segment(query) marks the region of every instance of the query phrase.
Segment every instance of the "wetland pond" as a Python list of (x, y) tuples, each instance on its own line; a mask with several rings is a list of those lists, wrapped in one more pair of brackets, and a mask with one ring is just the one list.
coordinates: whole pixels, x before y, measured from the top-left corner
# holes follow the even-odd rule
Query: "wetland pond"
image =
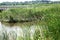
[(43, 25), (43, 26), (39, 24), (38, 26), (36, 22), (36, 24), (33, 22), (21, 23), (6, 23), (2, 22), (4, 23), (0, 22), (0, 40), (44, 40), (44, 35), (43, 31), (48, 30), (48, 28), (47, 27)]

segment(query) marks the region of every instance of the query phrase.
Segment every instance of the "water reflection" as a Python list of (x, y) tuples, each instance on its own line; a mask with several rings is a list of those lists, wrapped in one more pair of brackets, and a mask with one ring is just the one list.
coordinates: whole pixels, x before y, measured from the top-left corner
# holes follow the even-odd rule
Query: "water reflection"
[[(1, 37), (3, 35), (2, 40), (4, 39), (9, 40), (19, 40), (20, 37), (20, 40), (29, 40), (33, 40), (33, 35), (35, 31), (35, 26), (32, 25), (28, 26), (30, 25), (26, 26), (28, 25), (22, 25), (19, 23), (13, 24), (12, 22), (11, 24), (7, 23), (1, 23), (0, 21), (0, 32), (1, 30), (0, 35)], [(7, 38), (4, 38), (4, 36), (5, 35)], [(4, 33), (4, 35), (3, 34), (1, 33)], [(18, 25), (17, 26), (17, 24), (18, 24)], [(20, 25), (19, 26), (19, 24), (20, 24)], [(22, 39), (22, 38), (23, 38), (24, 39)]]
[[(44, 33), (46, 33), (48, 29), (47, 26), (43, 25), (40, 25), (40, 21), (39, 24), (37, 21), (36, 25), (34, 22), (30, 23), (32, 22), (28, 23), (30, 22), (26, 23), (1, 23), (0, 21), (0, 39), (3, 40), (46, 40)], [(38, 25), (37, 26), (37, 24), (38, 24)]]

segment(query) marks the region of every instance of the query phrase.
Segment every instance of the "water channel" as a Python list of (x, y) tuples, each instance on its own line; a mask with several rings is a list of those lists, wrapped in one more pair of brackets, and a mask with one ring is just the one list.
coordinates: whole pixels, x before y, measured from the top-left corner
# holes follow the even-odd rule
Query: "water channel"
[[(43, 31), (46, 30), (48, 28), (45, 26), (46, 27), (38, 25), (31, 23), (27, 22), (29, 23), (4, 23), (0, 22), (0, 40), (39, 40), (37, 39), (41, 40), (39, 39), (44, 40), (44, 36)], [(43, 30), (43, 29), (44, 29), (45, 30)]]

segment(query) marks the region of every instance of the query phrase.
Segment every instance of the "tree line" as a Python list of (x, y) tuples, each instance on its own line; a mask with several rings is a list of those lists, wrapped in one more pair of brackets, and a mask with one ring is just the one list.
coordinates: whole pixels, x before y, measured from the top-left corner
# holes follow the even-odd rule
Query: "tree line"
[(4, 2), (0, 3), (0, 5), (24, 5), (35, 4), (40, 4), (45, 3), (43, 4), (47, 3), (46, 4), (56, 3), (60, 3), (60, 1), (53, 1), (55, 2), (51, 1), (46, 1), (48, 0), (44, 1), (41, 1), (37, 0), (39, 1), (36, 0), (35, 1), (31, 1), (19, 2)]

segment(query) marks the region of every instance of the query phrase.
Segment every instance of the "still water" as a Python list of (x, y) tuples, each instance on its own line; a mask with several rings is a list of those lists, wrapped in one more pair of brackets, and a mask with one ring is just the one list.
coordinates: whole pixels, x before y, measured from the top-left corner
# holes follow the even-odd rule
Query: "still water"
[[(33, 23), (2, 23), (0, 22), (0, 40), (38, 40), (38, 39), (42, 39), (43, 40), (44, 39), (44, 35), (43, 32), (44, 30), (46, 30), (46, 26), (44, 27), (44, 26), (37, 25)], [(36, 37), (39, 37), (39, 38), (36, 38)], [(43, 29), (45, 29), (43, 30)], [(40, 35), (40, 36), (39, 36)], [(36, 38), (36, 39), (35, 38)]]

